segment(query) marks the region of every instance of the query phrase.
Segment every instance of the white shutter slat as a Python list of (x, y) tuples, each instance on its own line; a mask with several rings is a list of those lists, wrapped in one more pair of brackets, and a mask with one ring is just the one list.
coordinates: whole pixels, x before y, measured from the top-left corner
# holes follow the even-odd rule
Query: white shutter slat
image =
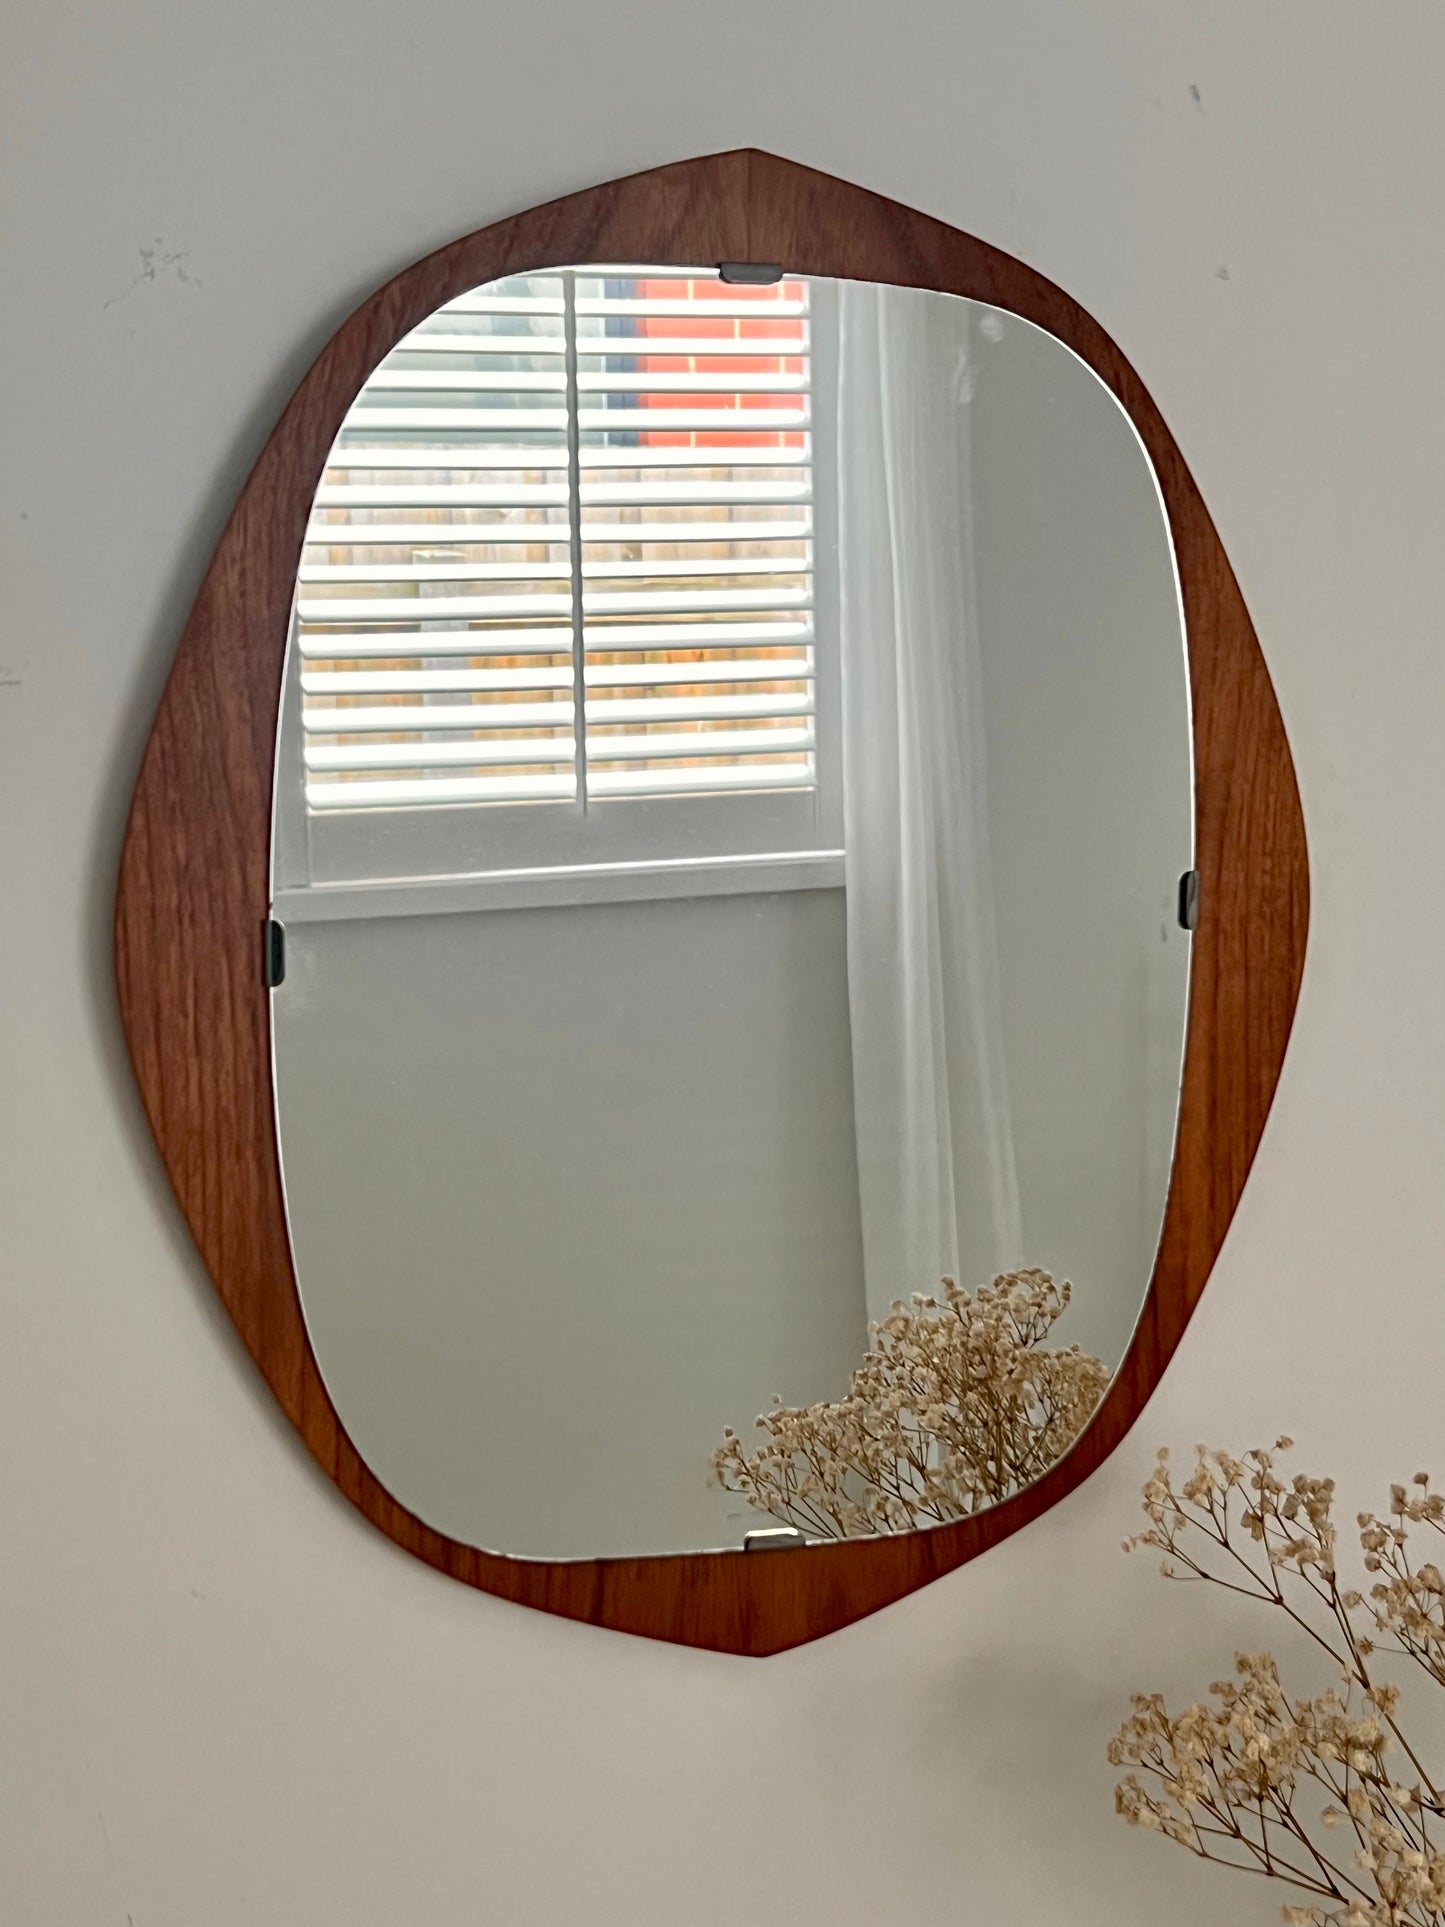
[[(327, 471), (364, 469), (384, 473), (419, 468), (450, 472), (501, 470), (567, 471), (566, 448), (492, 445), (417, 447), (351, 441), (350, 436), (371, 432), (363, 422), (352, 422), (341, 431), (347, 440), (332, 449), (327, 459)], [(710, 444), (703, 446), (634, 446), (590, 447), (584, 451), (583, 471), (615, 469), (711, 470), (720, 468), (759, 467), (793, 469), (804, 468), (793, 451), (739, 444)], [(653, 432), (667, 432), (666, 422), (650, 422), (640, 425)], [(584, 502), (588, 500), (589, 483), (585, 478), (581, 489)]]
[[(303, 622), (323, 624), (356, 621), (382, 623), (411, 619), (449, 623), (532, 616), (540, 618), (570, 614), (571, 596), (539, 592), (531, 596), (429, 597), (424, 604), (417, 598), (298, 598), (298, 609)], [(585, 605), (590, 613), (615, 615), (760, 611), (811, 606), (808, 588), (773, 588), (660, 592), (656, 594), (594, 591), (585, 596)]]
[[(344, 695), (437, 695), (466, 692), (536, 691), (550, 688), (570, 689), (575, 685), (571, 665), (517, 669), (451, 669), (356, 671), (333, 671), (301, 674), (302, 694), (328, 701)], [(318, 705), (307, 705), (307, 717)]]
[(565, 356), (565, 339), (560, 332), (539, 333), (520, 330), (510, 334), (488, 331), (447, 331), (424, 324), (393, 349), (382, 364), (383, 369), (391, 367), (398, 356), (452, 354), (526, 356)]
[[(496, 545), (567, 544), (571, 533), (566, 522), (532, 523), (355, 523), (333, 524), (312, 520), (306, 539), (308, 548), (344, 547), (353, 549), (386, 546), (406, 548), (459, 548)], [(767, 522), (709, 519), (666, 523), (582, 523), (583, 545), (595, 547), (635, 543), (645, 534), (648, 543), (688, 544), (793, 541), (810, 536), (809, 523), (792, 519)]]
[(743, 730), (707, 729), (611, 734), (592, 726), (589, 718), (588, 763), (603, 761), (656, 762), (699, 757), (744, 757), (767, 756), (811, 750), (813, 740), (811, 728), (766, 724)]
[(792, 608), (803, 609), (811, 607), (811, 588), (767, 587), (758, 589), (670, 590), (652, 594), (586, 590), (584, 594), (584, 608), (591, 614), (656, 614), (694, 612), (701, 613)]
[[(393, 630), (365, 632), (304, 632), (298, 640), (302, 661), (374, 658), (397, 660), (419, 656), (463, 655), (467, 656), (562, 655), (571, 651), (572, 631), (551, 624), (528, 629), (446, 630), (433, 633)], [(589, 652), (700, 649), (694, 623), (593, 627), (587, 630)], [(712, 649), (796, 646), (809, 640), (811, 629), (800, 623), (737, 623), (715, 628)], [(695, 661), (680, 666), (695, 670), (701, 665)]]
[(451, 561), (432, 561), (405, 563), (303, 564), (297, 575), (301, 583), (362, 584), (394, 584), (430, 582), (560, 580), (571, 581), (570, 563), (530, 561), (476, 562), (459, 560)]
[(372, 431), (353, 419), (342, 430), (343, 441), (333, 448), (327, 458), (327, 473), (362, 470), (391, 474), (413, 469), (433, 470), (447, 477), (466, 472), (522, 470), (539, 473), (556, 470), (563, 477), (564, 499), (567, 456), (565, 446), (535, 447), (491, 445), (416, 447), (398, 444), (390, 447), (352, 438)]
[[(570, 580), (571, 563), (526, 561), (478, 562), (460, 559), (404, 563), (302, 564), (297, 577), (302, 583), (367, 584), (485, 581)], [(703, 557), (624, 560), (583, 560), (584, 580), (648, 580), (676, 577), (695, 579), (712, 575), (796, 577), (808, 573), (808, 558), (789, 555), (714, 559)]]
[[(423, 327), (392, 351), (381, 366), (390, 370), (398, 356), (455, 355), (559, 356), (565, 354), (565, 342), (560, 335), (436, 332)], [(779, 335), (771, 337), (752, 336), (729, 338), (726, 343), (727, 357), (796, 357), (800, 351), (797, 339)], [(665, 346), (647, 337), (648, 352), (683, 358), (717, 356), (720, 346), (718, 337), (669, 335)], [(587, 360), (627, 354), (631, 337), (591, 334), (581, 336), (578, 353)]]
[(622, 688), (645, 687), (661, 689), (685, 685), (736, 682), (811, 682), (814, 667), (809, 656), (768, 657), (733, 660), (715, 657), (703, 660), (630, 661), (624, 664), (589, 662), (586, 674), (587, 688)]
[[(366, 508), (435, 508), (441, 511), (460, 508), (487, 507), (510, 509), (567, 506), (568, 494), (565, 480), (540, 483), (486, 484), (325, 484), (318, 489), (314, 504), (317, 509), (349, 511)], [(318, 525), (330, 529), (336, 525), (328, 522)], [(328, 465), (335, 467), (334, 455)]]
[[(530, 371), (392, 368), (386, 364), (368, 379), (368, 394), (401, 392), (484, 393), (565, 393), (566, 375), (560, 368)], [(727, 395), (737, 393), (739, 378), (737, 371), (705, 373), (688, 370), (655, 375), (583, 371), (577, 377), (579, 393), (620, 394), (650, 393)], [(745, 377), (748, 393), (795, 394), (806, 389), (806, 376), (798, 372), (749, 372)], [(719, 346), (726, 346), (730, 360), (732, 343), (715, 343), (704, 353), (715, 360)], [(374, 412), (369, 408), (360, 420), (370, 424)], [(660, 344), (669, 355), (677, 353), (672, 343)], [(617, 426), (611, 418), (600, 425)], [(649, 341), (649, 359), (655, 358)]]
[[(798, 298), (770, 298), (766, 300), (710, 298), (704, 301), (686, 297), (600, 297), (579, 295), (576, 306), (579, 318), (642, 317), (686, 318), (690, 320), (741, 319), (752, 321), (781, 318), (798, 319), (806, 314), (806, 301)], [(614, 339), (625, 340), (629, 337), (606, 337), (609, 343), (606, 352), (621, 352), (610, 345)], [(700, 272), (691, 277), (694, 282), (706, 284), (707, 276)], [(656, 279), (677, 279), (676, 270), (670, 275), (663, 271)], [(601, 339), (596, 336), (584, 336), (584, 342)]]
[[(594, 580), (643, 579), (722, 577), (731, 578), (760, 575), (806, 576), (811, 572), (808, 556), (791, 553), (783, 555), (756, 556), (639, 558), (623, 560), (604, 559), (583, 561), (584, 597), (586, 584)], [(654, 539), (645, 529), (634, 538), (638, 544), (651, 543)], [(712, 538), (716, 546), (725, 546)]]
[[(775, 468), (806, 468), (794, 450), (768, 446), (760, 447), (746, 443), (728, 444), (718, 438), (696, 447), (676, 446), (590, 447), (583, 451), (583, 470), (613, 467), (714, 468), (734, 468), (754, 465)], [(666, 433), (669, 425), (665, 419), (642, 424), (651, 432)], [(735, 414), (729, 425), (740, 428), (739, 417)]]
[[(811, 535), (811, 524), (808, 520), (794, 518), (754, 521), (719, 517), (681, 521), (613, 522), (590, 521), (584, 517), (581, 532), (584, 545), (632, 543), (644, 540), (651, 544), (739, 543), (807, 540)], [(800, 556), (800, 565), (807, 566), (807, 556)]]
[(772, 477), (755, 479), (698, 481), (590, 481), (584, 472), (580, 491), (586, 529), (585, 511), (592, 507), (674, 507), (688, 505), (719, 506), (765, 506), (775, 504), (812, 504), (811, 480), (805, 472), (795, 480)]
[[(440, 443), (450, 432), (469, 431), (495, 436), (500, 443), (515, 443), (517, 456), (534, 456), (551, 451), (523, 440), (523, 436), (545, 432), (560, 437), (566, 433), (567, 417), (565, 406), (542, 406), (493, 409), (482, 406), (455, 408), (437, 406), (410, 408), (373, 404), (357, 410), (350, 432), (371, 434), (404, 431), (435, 438)], [(431, 451), (432, 464), (439, 464), (443, 458), (437, 449)], [(448, 463), (453, 450), (445, 450)], [(377, 466), (386, 466), (386, 460), (379, 460)]]
[[(360, 706), (312, 705), (306, 710), (303, 727), (308, 735), (346, 735), (375, 732), (396, 734), (445, 730), (566, 727), (573, 721), (573, 704), (569, 699), (544, 703), (496, 702), (412, 705), (393, 703), (378, 707)], [(553, 686), (571, 688), (570, 682)]]
[[(343, 671), (301, 675), (303, 694), (322, 698), (348, 694), (441, 694), (461, 692), (531, 691), (548, 688), (571, 689), (575, 681), (571, 664), (564, 667)], [(720, 685), (764, 682), (805, 685), (811, 678), (812, 666), (808, 657), (762, 657), (740, 660), (588, 666), (586, 688), (670, 688), (679, 685)]]
[(307, 743), (304, 753), (307, 768), (330, 771), (388, 768), (438, 768), (450, 765), (479, 766), (490, 763), (511, 766), (527, 763), (565, 763), (570, 767), (575, 756), (570, 731), (565, 739), (549, 736), (519, 742), (518, 738), (417, 743), (373, 743), (328, 747)]
[[(808, 428), (808, 410), (806, 404), (795, 407), (715, 408), (689, 406), (617, 410), (580, 407), (579, 420), (584, 437), (590, 434), (645, 433), (668, 434), (703, 432), (712, 435), (729, 431), (751, 434), (775, 432), (796, 434)], [(656, 384), (649, 388), (630, 391), (655, 397), (673, 392), (664, 385)], [(583, 448), (583, 466), (591, 465), (595, 454), (612, 451), (588, 445)], [(781, 451), (769, 449), (775, 465)], [(703, 453), (715, 452), (710, 445), (704, 445)]]
[(571, 629), (553, 626), (522, 630), (501, 628), (489, 631), (457, 629), (426, 633), (411, 631), (337, 632), (303, 633), (299, 640), (302, 662), (360, 660), (368, 657), (394, 661), (414, 657), (469, 656), (568, 655), (572, 646)]
[(306, 788), (308, 806), (320, 810), (365, 807), (408, 807), (461, 802), (492, 803), (572, 800), (576, 796), (575, 775), (570, 771), (565, 777), (553, 774), (500, 775), (456, 779), (308, 781)]
[[(353, 432), (416, 431), (440, 437), (449, 432), (462, 430), (497, 434), (503, 441), (519, 441), (521, 433), (548, 432), (559, 435), (566, 433), (567, 417), (565, 407), (520, 407), (508, 409), (427, 407), (410, 409), (374, 404), (358, 408), (352, 423)], [(523, 446), (518, 452), (532, 455), (542, 451)]]
[[(401, 735), (422, 732), (566, 728), (573, 720), (573, 702), (559, 700), (546, 703), (464, 703), (452, 705), (312, 706), (304, 718), (307, 735), (347, 736), (374, 733)], [(594, 726), (656, 722), (712, 723), (812, 714), (812, 695), (802, 691), (791, 694), (700, 696), (672, 698), (613, 699), (597, 698), (588, 706)]]
[(804, 614), (791, 621), (725, 623), (720, 620), (710, 623), (705, 637), (696, 622), (631, 624), (622, 623), (588, 624), (585, 633), (588, 651), (653, 649), (720, 651), (777, 644), (794, 646), (812, 640), (811, 618)]
[[(424, 605), (419, 597), (298, 598), (298, 612), (303, 623), (328, 624), (354, 622), (372, 623), (427, 622), (449, 625), (489, 619), (571, 617), (571, 589), (564, 593), (539, 592), (525, 596), (506, 595), (426, 598)], [(424, 633), (417, 640), (426, 641)]]
[(756, 696), (734, 694), (725, 696), (649, 697), (636, 700), (598, 698), (589, 702), (589, 720), (595, 725), (652, 721), (705, 722), (812, 715), (814, 702), (811, 691), (805, 688), (793, 693), (778, 693)]
[[(516, 508), (567, 505), (566, 481), (526, 484), (323, 484), (316, 493), (316, 508), (349, 511), (361, 508), (435, 508), (441, 510), (476, 507)], [(769, 479), (721, 482), (641, 482), (581, 483), (582, 509), (604, 507), (757, 506), (806, 504), (811, 501), (811, 486), (805, 477), (796, 481)]]
[[(521, 432), (565, 432), (568, 417), (562, 408), (403, 408), (376, 405), (364, 408), (355, 416), (354, 427), (357, 432), (406, 431), (439, 435), (449, 432), (494, 432), (513, 440)], [(698, 408), (658, 410), (635, 421), (618, 420), (618, 412), (582, 407), (578, 410), (582, 433), (715, 432), (738, 429), (746, 421), (748, 432), (797, 432), (807, 426), (807, 412), (801, 409), (714, 409)], [(595, 452), (614, 452), (588, 449), (584, 459), (589, 465)], [(518, 454), (536, 452), (524, 446)]]
[(598, 797), (616, 797), (700, 793), (753, 789), (811, 789), (816, 781), (810, 760), (789, 763), (761, 761), (732, 764), (704, 764), (623, 771), (598, 768), (588, 787)]
[[(385, 364), (367, 380), (368, 395), (386, 392), (516, 392), (565, 394), (566, 376), (562, 368), (529, 371), (436, 369), (397, 369)], [(363, 419), (369, 422), (372, 416), (369, 410)]]
[(564, 312), (563, 298), (560, 293), (544, 295), (510, 295), (483, 288), (455, 298), (436, 312), (443, 315), (459, 314), (555, 317), (559, 324)]
[(306, 536), (307, 549), (344, 548), (354, 550), (381, 547), (443, 551), (476, 546), (554, 544), (566, 548), (571, 538), (567, 521), (503, 521), (495, 518), (478, 522), (321, 522), (313, 519)]
[[(578, 389), (583, 394), (600, 393), (621, 395), (739, 395), (740, 387), (748, 395), (808, 394), (808, 378), (804, 372), (738, 369), (731, 366), (727, 369), (647, 372), (578, 371)], [(643, 339), (648, 362), (679, 355), (675, 344)], [(692, 359), (733, 360), (731, 341), (719, 341)], [(730, 412), (729, 425), (736, 425), (740, 417), (751, 424), (755, 413), (736, 406)], [(639, 358), (635, 356), (604, 356), (599, 359)], [(615, 420), (609, 419), (606, 426), (616, 426)]]
[[(565, 740), (559, 736), (446, 741), (372, 742), (328, 746), (308, 743), (303, 751), (307, 768), (324, 771), (459, 767), (573, 762), (570, 730)], [(589, 761), (654, 763), (707, 757), (740, 758), (770, 756), (812, 749), (812, 734), (809, 728), (760, 726), (752, 730), (699, 729), (689, 732), (589, 735)]]

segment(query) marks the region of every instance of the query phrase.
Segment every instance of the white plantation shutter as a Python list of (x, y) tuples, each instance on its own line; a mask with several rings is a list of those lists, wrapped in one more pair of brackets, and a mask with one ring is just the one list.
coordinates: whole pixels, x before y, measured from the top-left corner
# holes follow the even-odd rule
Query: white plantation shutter
[(564, 301), (559, 280), (539, 277), (451, 305), (405, 338), (364, 386), (346, 419), (313, 507), (299, 574), (296, 603), (305, 798), (309, 811), (464, 801), (571, 800), (576, 794)]
[(819, 662), (814, 620), (814, 479), (809, 291), (804, 281), (732, 286), (711, 271), (609, 266), (528, 274), (472, 291), (432, 314), (384, 359), (349, 411), (315, 498), (300, 569), (281, 769), (283, 810), (304, 807), (302, 882), (808, 850), (837, 842), (830, 783), (819, 785)]
[[(589, 796), (660, 795), (754, 787), (811, 787), (814, 782), (811, 439), (806, 288), (797, 281), (759, 288), (646, 271), (576, 300), (583, 599), (588, 690), (584, 761)], [(640, 499), (621, 507), (608, 499), (621, 474), (619, 430), (654, 464), (638, 476)], [(765, 665), (750, 682), (735, 675), (740, 664)]]

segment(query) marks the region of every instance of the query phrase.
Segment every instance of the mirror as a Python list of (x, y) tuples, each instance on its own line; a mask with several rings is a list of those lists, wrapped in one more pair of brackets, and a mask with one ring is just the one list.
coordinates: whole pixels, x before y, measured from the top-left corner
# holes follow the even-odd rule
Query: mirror
[[(1153, 471), (1130, 419), (1088, 366), (1043, 329), (964, 297), (867, 283), (611, 264), (517, 275), (449, 300), (389, 352), (354, 399), (315, 496), (297, 582), (276, 755), (272, 914), (281, 931), (272, 999), (274, 1094), (290, 1236), (305, 1323), (326, 1389), (366, 1465), (416, 1517), (469, 1547), (557, 1561), (728, 1548), (783, 1525), (810, 1537), (896, 1532), (964, 1515), (1030, 1482), (1070, 1445), (1120, 1362), (1149, 1286), (1172, 1165), (1190, 968), (1179, 881), (1194, 865), (1189, 690), (1175, 561)], [(859, 1420), (892, 1409), (888, 1437)]]

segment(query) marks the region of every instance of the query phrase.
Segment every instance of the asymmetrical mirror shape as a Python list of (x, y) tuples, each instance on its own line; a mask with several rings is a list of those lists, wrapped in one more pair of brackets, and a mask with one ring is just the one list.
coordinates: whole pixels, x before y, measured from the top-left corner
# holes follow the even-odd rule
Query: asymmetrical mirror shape
[[(1097, 321), (1034, 268), (944, 223), (793, 162), (738, 149), (588, 188), (466, 234), (378, 286), (327, 342), (274, 427), (222, 533), (181, 636), (134, 788), (115, 905), (118, 1007), (155, 1142), (206, 1268), (248, 1354), (335, 1493), (401, 1549), (472, 1588), (615, 1630), (761, 1658), (835, 1631), (1038, 1523), (1119, 1445), (1181, 1342), (1247, 1180), (1282, 1066), (1304, 964), (1309, 866), (1289, 746), (1253, 625), (1207, 507), (1141, 375)], [(356, 1540), (357, 1585), (385, 1549)]]
[(1177, 906), (1194, 861), (1189, 675), (1173, 546), (1155, 473), (1130, 418), (1094, 371), (1048, 332), (998, 308), (944, 292), (789, 274), (759, 284), (679, 265), (587, 264), (501, 278), (449, 299), (399, 340), (353, 398), (313, 499), (298, 575), (278, 734), (272, 918), (284, 930), (285, 974), (272, 993), (276, 1111), (300, 1302), (325, 1387), (365, 1464), (415, 1517), (466, 1546), (553, 1562), (735, 1548), (779, 1525), (810, 1539), (918, 1530), (972, 1513), (1032, 1483), (1075, 1441), (1123, 1358), (1151, 1281), (1170, 1178), (1187, 1015), (1190, 938)]

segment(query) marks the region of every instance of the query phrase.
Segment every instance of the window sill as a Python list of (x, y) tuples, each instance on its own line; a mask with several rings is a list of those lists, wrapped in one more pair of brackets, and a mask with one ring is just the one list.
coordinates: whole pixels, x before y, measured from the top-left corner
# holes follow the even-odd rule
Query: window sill
[(312, 886), (277, 891), (271, 913), (283, 923), (333, 921), (743, 894), (844, 887), (844, 854), (840, 849), (743, 856), (511, 870), (482, 874)]

